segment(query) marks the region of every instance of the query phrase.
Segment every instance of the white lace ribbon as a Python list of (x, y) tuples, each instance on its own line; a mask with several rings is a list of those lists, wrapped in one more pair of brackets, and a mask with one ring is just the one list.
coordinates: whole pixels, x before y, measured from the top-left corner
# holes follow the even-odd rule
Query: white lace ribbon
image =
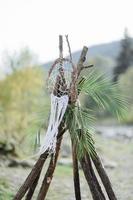
[(49, 123), (47, 131), (40, 149), (40, 152), (41, 154), (44, 153), (47, 149), (49, 153), (54, 153), (55, 151), (57, 139), (58, 132), (58, 128), (62, 120), (66, 110), (68, 103), (68, 95), (63, 95), (65, 96), (58, 97), (52, 94), (51, 95), (51, 109)]

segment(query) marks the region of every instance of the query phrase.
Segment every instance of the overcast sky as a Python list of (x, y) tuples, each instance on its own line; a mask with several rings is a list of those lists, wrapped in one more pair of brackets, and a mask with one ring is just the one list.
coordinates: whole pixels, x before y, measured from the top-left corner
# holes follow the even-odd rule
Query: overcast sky
[(3, 51), (7, 50), (11, 51), (18, 50), (22, 47), (29, 46), (33, 51), (39, 55), (39, 59), (44, 62), (58, 57), (58, 34), (68, 34), (71, 45), (72, 51), (74, 51), (82, 48), (83, 45), (91, 45), (95, 44), (108, 42), (122, 38), (124, 29), (126, 27), (128, 28), (130, 35), (133, 35), (133, 0), (0, 0), (0, 58)]

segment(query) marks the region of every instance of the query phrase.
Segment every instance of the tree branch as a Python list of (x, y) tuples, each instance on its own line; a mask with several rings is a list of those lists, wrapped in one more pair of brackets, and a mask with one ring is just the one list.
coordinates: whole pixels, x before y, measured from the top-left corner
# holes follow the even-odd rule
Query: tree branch
[(112, 187), (111, 183), (105, 170), (98, 155), (97, 153), (95, 158), (93, 157), (91, 157), (95, 166), (100, 177), (107, 193), (110, 200), (117, 200), (117, 199), (113, 190)]
[(81, 160), (80, 162), (83, 170), (84, 174), (89, 186), (92, 196), (94, 200), (103, 200), (101, 197), (101, 196), (97, 187), (95, 183), (91, 173), (90, 168), (86, 160), (86, 156), (84, 156)]
[(33, 168), (28, 176), (21, 187), (20, 188), (14, 198), (14, 200), (21, 200), (29, 188), (33, 183), (42, 169), (43, 166), (48, 156), (48, 153), (46, 152), (44, 153), (43, 153), (35, 164)]
[(72, 56), (70, 44), (68, 39), (68, 35), (65, 35), (68, 47), (69, 50), (70, 60), (72, 64)]
[(94, 66), (95, 65), (89, 65), (87, 66), (83, 66), (81, 70), (84, 69), (90, 68)]
[(80, 58), (77, 65), (78, 75), (79, 78), (80, 73), (83, 68), (83, 63), (84, 63), (86, 59), (86, 55), (88, 50), (88, 47), (84, 46), (81, 53)]
[(62, 136), (59, 140), (58, 138), (56, 149), (56, 151), (55, 155), (52, 155), (51, 158), (49, 165), (49, 166), (46, 173), (41, 186), (37, 199), (38, 200), (44, 200), (48, 191), (49, 187), (53, 177), (53, 173), (54, 173), (58, 158), (61, 144), (62, 138)]
[(41, 170), (35, 180), (30, 187), (25, 199), (26, 200), (31, 200), (37, 185), (40, 177), (41, 172)]
[(86, 164), (88, 165), (92, 176), (96, 186), (101, 196), (101, 199), (106, 200), (105, 196), (98, 181), (92, 166), (91, 160), (89, 154), (86, 154), (86, 159), (87, 163)]
[(73, 174), (74, 182), (75, 196), (76, 200), (81, 200), (81, 196), (80, 185), (79, 173), (78, 162), (76, 152), (76, 148), (73, 142), (72, 143), (72, 151), (73, 165)]

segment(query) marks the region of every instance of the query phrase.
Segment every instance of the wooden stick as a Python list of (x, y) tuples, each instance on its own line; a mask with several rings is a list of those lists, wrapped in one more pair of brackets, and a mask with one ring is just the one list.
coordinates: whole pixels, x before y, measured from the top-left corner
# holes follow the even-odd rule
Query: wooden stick
[(80, 56), (80, 58), (77, 65), (78, 74), (78, 78), (81, 72), (84, 67), (83, 63), (85, 62), (88, 49), (88, 47), (84, 46)]
[(81, 200), (81, 196), (80, 185), (79, 170), (77, 157), (76, 153), (77, 155), (76, 150), (76, 148), (74, 144), (73, 143), (72, 141), (72, 151), (73, 165), (73, 172), (74, 184), (75, 196), (76, 200)]
[(91, 68), (95, 65), (90, 65), (86, 66), (84, 66), (80, 69), (84, 69)]
[(33, 183), (42, 169), (43, 166), (48, 156), (47, 152), (46, 152), (42, 154), (35, 164), (33, 168), (28, 176), (21, 187), (20, 188), (16, 195), (15, 194), (14, 200), (21, 200), (29, 188)]
[[(35, 180), (36, 182), (36, 178), (41, 171), (46, 160), (48, 156), (47, 152), (46, 152), (42, 154), (35, 164), (30, 173), (26, 179), (23, 184), (18, 191), (15, 196), (13, 200), (21, 200), (24, 196), (27, 191), (32, 185), (32, 183), (33, 185)], [(59, 129), (59, 133), (58, 134), (57, 139), (60, 139), (62, 137), (66, 130), (66, 127), (64, 127), (64, 123), (63, 121), (60, 125)]]
[(42, 184), (38, 195), (37, 200), (44, 200), (48, 191), (49, 187), (53, 177), (53, 173), (54, 173), (58, 158), (59, 154), (59, 152), (61, 144), (62, 138), (61, 138), (59, 139), (58, 139), (56, 148), (56, 152), (54, 156), (53, 154), (51, 157), (50, 163), (44, 178)]
[(70, 60), (72, 64), (72, 56), (71, 49), (68, 37), (68, 35), (65, 35), (68, 47), (70, 59)]
[(59, 58), (61, 58), (62, 60), (63, 56), (63, 36), (61, 35), (59, 35)]
[(84, 156), (81, 160), (80, 162), (83, 170), (84, 174), (89, 186), (92, 196), (94, 200), (103, 200), (101, 197), (101, 196), (97, 187), (96, 186), (95, 182), (94, 181), (91, 173), (90, 170), (89, 166), (87, 164), (86, 156)]
[(97, 188), (100, 194), (102, 199), (105, 200), (106, 200), (105, 196), (98, 181), (92, 166), (91, 161), (89, 154), (86, 154), (86, 161), (87, 161), (86, 165), (89, 166), (90, 171), (96, 186), (97, 186)]
[(110, 200), (117, 200), (117, 199), (113, 190), (111, 183), (105, 170), (97, 153), (95, 158), (93, 157), (91, 157), (95, 166), (100, 177), (107, 193)]
[(25, 199), (26, 200), (31, 200), (37, 185), (40, 177), (41, 172), (41, 170), (33, 183), (30, 187)]

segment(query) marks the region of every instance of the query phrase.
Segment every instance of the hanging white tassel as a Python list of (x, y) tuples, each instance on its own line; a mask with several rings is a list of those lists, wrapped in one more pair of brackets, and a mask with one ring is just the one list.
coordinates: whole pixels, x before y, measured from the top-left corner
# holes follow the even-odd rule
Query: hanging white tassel
[(44, 140), (44, 141), (41, 146), (40, 150), (40, 154), (44, 153), (47, 149), (49, 153), (54, 153), (55, 151), (57, 139), (58, 132), (58, 128), (62, 120), (66, 110), (68, 103), (68, 95), (63, 95), (65, 96), (58, 97), (52, 94), (51, 95), (51, 110), (49, 124)]

